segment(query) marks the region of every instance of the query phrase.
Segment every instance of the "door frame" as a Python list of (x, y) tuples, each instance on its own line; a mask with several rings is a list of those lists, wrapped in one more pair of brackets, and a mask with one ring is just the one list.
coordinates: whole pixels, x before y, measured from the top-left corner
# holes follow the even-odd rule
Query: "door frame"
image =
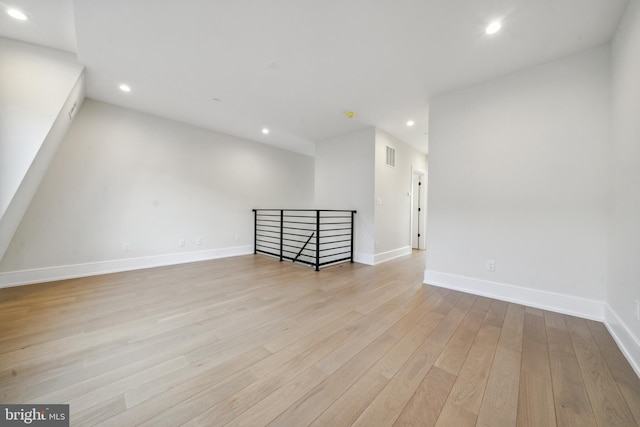
[[(410, 244), (413, 249), (426, 250), (426, 225), (427, 203), (427, 173), (425, 170), (417, 169), (412, 166), (411, 175), (411, 205), (410, 213), (411, 225)], [(418, 179), (421, 183), (419, 190), (419, 202), (420, 206), (414, 206), (416, 203), (414, 193)], [(414, 216), (414, 212), (420, 207), (419, 222), (417, 224)], [(417, 249), (414, 245), (414, 235), (418, 233), (418, 229), (420, 235), (418, 238), (418, 242)]]

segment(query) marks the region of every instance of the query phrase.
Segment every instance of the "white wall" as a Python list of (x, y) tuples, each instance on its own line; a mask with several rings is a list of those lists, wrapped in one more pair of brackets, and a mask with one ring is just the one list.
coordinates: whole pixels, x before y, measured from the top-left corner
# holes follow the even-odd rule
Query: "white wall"
[(640, 322), (635, 318), (634, 301), (640, 301), (640, 83), (640, 1), (632, 0), (615, 36), (612, 46), (612, 158), (611, 192), (609, 223), (609, 241), (607, 304), (608, 302), (607, 321), (617, 337), (628, 357), (634, 361), (636, 371), (640, 376)]
[(83, 67), (77, 64), (73, 55), (68, 53), (7, 39), (0, 37), (0, 260), (19, 223), (51, 159), (70, 124), (68, 112), (74, 104), (81, 104), (84, 95)]
[[(610, 91), (609, 48), (601, 47), (433, 99), (430, 110), (429, 185), (426, 282), (463, 289), (595, 318), (602, 318), (602, 303), (605, 297), (607, 246), (606, 218), (607, 162), (609, 131)], [(495, 260), (495, 272), (487, 271), (486, 260)]]
[(375, 152), (375, 128), (370, 128), (316, 143), (315, 170), (315, 203), (317, 208), (324, 209), (357, 209), (356, 218), (354, 258), (357, 263), (374, 264), (374, 246), (375, 224), (374, 220)]
[[(376, 129), (375, 140), (375, 198), (381, 203), (375, 205), (375, 239), (376, 243), (375, 256), (376, 263), (402, 255), (411, 253), (411, 208), (412, 174), (413, 170), (427, 171), (426, 155), (382, 130)], [(386, 165), (386, 146), (394, 147), (396, 166), (392, 168)]]
[[(253, 215), (251, 209), (275, 207), (306, 208), (312, 206), (314, 170), (313, 158), (90, 100), (85, 100), (0, 265), (1, 272), (32, 271), (44, 268), (43, 280), (51, 279), (51, 275), (75, 275), (208, 258), (242, 252), (253, 252)], [(5, 283), (19, 282), (23, 278), (33, 278), (34, 274), (4, 274)], [(123, 252), (123, 244), (130, 244), (131, 252)], [(179, 239), (185, 239), (185, 248), (178, 245)], [(196, 245), (197, 238), (202, 238), (202, 245)], [(112, 263), (122, 259), (134, 261)]]

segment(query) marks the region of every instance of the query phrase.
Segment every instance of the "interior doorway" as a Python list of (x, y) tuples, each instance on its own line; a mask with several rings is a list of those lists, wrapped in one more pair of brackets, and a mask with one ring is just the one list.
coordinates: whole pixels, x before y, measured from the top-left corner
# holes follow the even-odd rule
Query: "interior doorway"
[(413, 170), (412, 175), (412, 181), (411, 220), (411, 242), (412, 248), (422, 250), (426, 249), (426, 215), (427, 195), (426, 191), (427, 187), (427, 176), (425, 171)]

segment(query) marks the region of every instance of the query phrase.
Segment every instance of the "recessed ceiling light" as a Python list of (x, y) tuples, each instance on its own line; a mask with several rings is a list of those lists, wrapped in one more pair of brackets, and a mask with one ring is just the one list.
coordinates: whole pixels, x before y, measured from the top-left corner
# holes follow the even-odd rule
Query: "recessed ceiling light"
[(414, 121), (412, 120), (407, 121), (406, 125), (410, 127), (414, 126)]
[(500, 21), (493, 21), (487, 26), (485, 30), (486, 34), (491, 35), (495, 34), (496, 33), (501, 30), (502, 25)]
[(119, 87), (120, 90), (124, 92), (130, 92), (131, 90), (130, 86), (129, 86), (125, 84), (121, 84)]
[(268, 128), (263, 128), (262, 131), (262, 133), (266, 135), (266, 134), (270, 134), (268, 133), (270, 132)]
[(28, 19), (27, 15), (22, 12), (22, 11), (15, 9), (8, 9), (7, 11), (8, 15), (18, 20), (24, 21)]

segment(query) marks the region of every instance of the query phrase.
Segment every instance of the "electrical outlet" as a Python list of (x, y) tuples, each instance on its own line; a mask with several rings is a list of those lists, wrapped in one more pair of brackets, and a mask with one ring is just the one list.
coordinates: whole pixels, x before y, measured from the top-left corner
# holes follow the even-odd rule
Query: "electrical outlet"
[(234, 240), (237, 244), (240, 240), (240, 238), (238, 234), (235, 234), (234, 236)]
[(185, 243), (185, 239), (179, 239), (179, 247), (185, 247), (186, 241)]
[(635, 300), (635, 317), (637, 321), (640, 321), (640, 302), (639, 300)]
[(196, 237), (195, 243), (197, 246), (201, 246), (202, 244), (202, 237), (198, 237), (197, 239)]
[(486, 265), (487, 270), (491, 272), (495, 272), (495, 261), (493, 260), (487, 260)]
[(123, 246), (123, 251), (126, 252), (130, 252), (131, 250), (131, 245), (128, 243), (124, 243)]

